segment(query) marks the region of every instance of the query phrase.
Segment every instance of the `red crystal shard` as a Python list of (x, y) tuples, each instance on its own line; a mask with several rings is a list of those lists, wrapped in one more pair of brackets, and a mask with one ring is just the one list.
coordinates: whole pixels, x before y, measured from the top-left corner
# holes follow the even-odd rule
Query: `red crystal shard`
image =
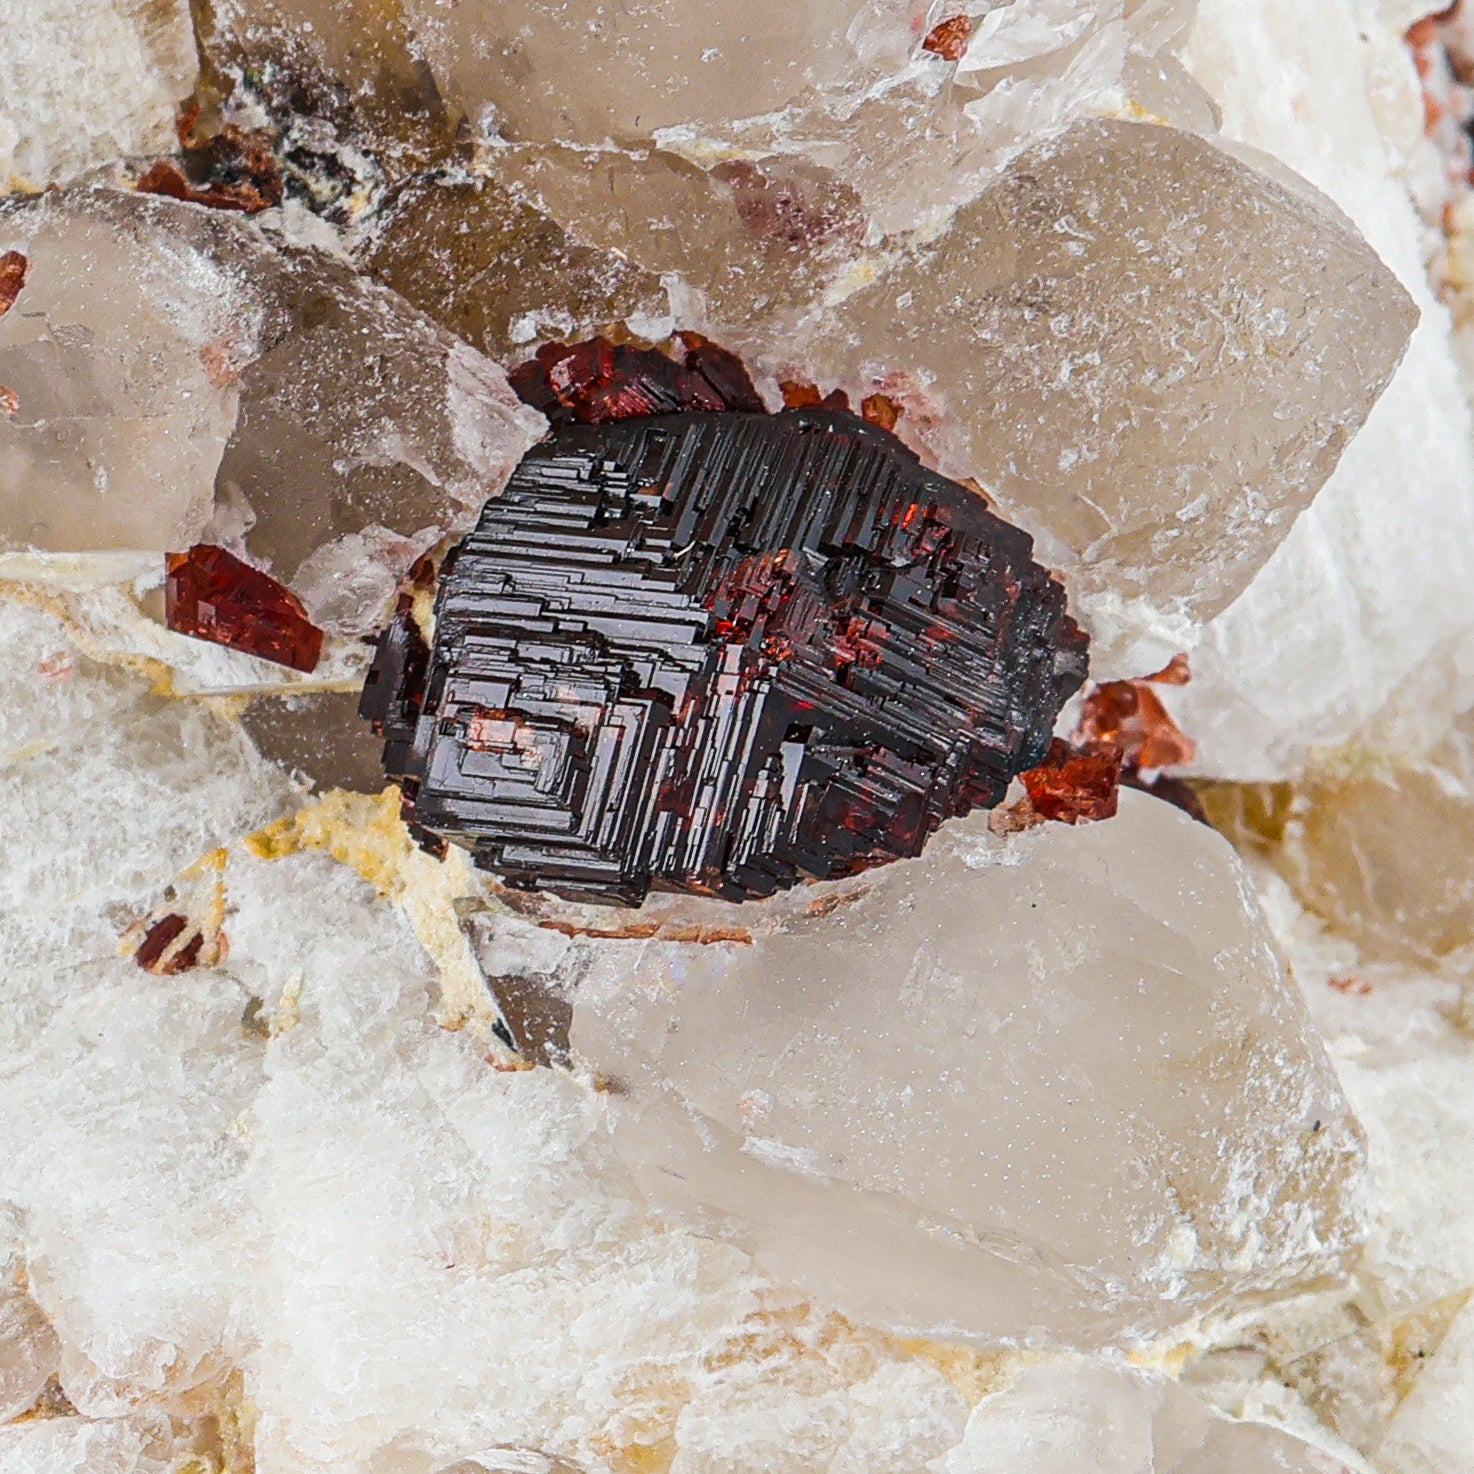
[(965, 54), (973, 29), (973, 20), (969, 15), (961, 14), (943, 20), (930, 31), (922, 43), (923, 49), (948, 61), (960, 61)]
[(166, 621), (171, 630), (223, 645), (307, 673), (317, 668), (324, 632), (311, 622), (299, 600), (279, 582), (218, 546), (199, 543), (186, 552), (166, 554)]
[(556, 427), (567, 423), (604, 424), (630, 418), (673, 413), (728, 410), (758, 412), (764, 408), (740, 358), (695, 334), (686, 334), (686, 359), (682, 365), (658, 350), (614, 344), (600, 337), (579, 344), (549, 343), (540, 348), (533, 359), (510, 372), (510, 382), (523, 401), (545, 414)]
[(1035, 811), (1046, 819), (1073, 824), (1111, 818), (1116, 814), (1122, 771), (1122, 755), (1119, 749), (1108, 745), (1075, 747), (1054, 738), (1044, 763), (1019, 775)]
[(1152, 770), (1177, 766), (1191, 762), (1196, 754), (1196, 743), (1182, 732), (1158, 696), (1144, 680), (1125, 680), (1102, 683), (1087, 696), (1073, 740), (1083, 744), (1108, 744), (1120, 749), (1129, 768)]

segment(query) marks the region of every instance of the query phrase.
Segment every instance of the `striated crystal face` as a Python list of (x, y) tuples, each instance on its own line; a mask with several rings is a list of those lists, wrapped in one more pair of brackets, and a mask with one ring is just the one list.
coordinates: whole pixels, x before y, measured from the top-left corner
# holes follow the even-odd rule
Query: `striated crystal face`
[(601, 942), (575, 997), (571, 1041), (586, 1063), (611, 1081), (615, 1147), (651, 1201), (685, 1222), (734, 1237), (764, 1262), (857, 1317), (905, 1332), (1045, 1347), (1148, 1337), (1203, 1311), (1244, 1305), (1260, 1290), (1312, 1283), (1344, 1272), (1361, 1232), (1354, 1204), (1362, 1140), (1230, 846), (1171, 806), (1127, 789), (1115, 820), (1081, 827), (1045, 826), (1005, 842), (975, 818), (946, 827), (925, 856), (841, 884), (723, 913), (751, 929), (750, 943)]
[(710, 891), (734, 900), (916, 854), (943, 819), (1000, 801), (1011, 777), (1042, 757), (1058, 710), (1084, 677), (1084, 638), (1065, 612), (1064, 590), (1031, 560), (1030, 538), (998, 519), (975, 494), (928, 471), (889, 433), (847, 414), (821, 409), (766, 414), (698, 412), (565, 427), (529, 454), (443, 572), (429, 657), (405, 613), (384, 638), (362, 707), (386, 732), (386, 770), (404, 783), (414, 825), (473, 849), (478, 863), (529, 889), (639, 902), (653, 884)]
[(1406, 292), (1340, 213), (1306, 187), (1289, 187), (1195, 136), (1161, 127), (1094, 119), (1019, 157), (999, 184), (959, 211), (949, 231), (828, 312), (802, 350), (810, 373), (859, 393), (910, 381), (913, 403), (940, 423), (933, 437), (944, 462), (979, 478), (1011, 513), (1070, 552), (1081, 589), (1120, 600), (1138, 595), (1202, 618), (1224, 607), (1260, 566), (1322, 483), (1394, 370), (1416, 317)]
[(321, 653), (322, 631), (308, 621), (300, 602), (278, 583), (221, 548), (201, 543), (185, 553), (167, 555), (166, 618), (169, 628), (235, 648), (307, 673), (315, 669)]

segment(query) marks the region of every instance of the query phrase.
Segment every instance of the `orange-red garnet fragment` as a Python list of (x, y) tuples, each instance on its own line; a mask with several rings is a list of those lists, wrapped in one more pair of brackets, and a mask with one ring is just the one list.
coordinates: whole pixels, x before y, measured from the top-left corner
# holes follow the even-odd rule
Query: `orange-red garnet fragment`
[(15, 302), (25, 283), (29, 270), (29, 259), (20, 251), (8, 250), (0, 254), (0, 316), (4, 315)]
[(1152, 770), (1178, 766), (1194, 760), (1197, 745), (1182, 732), (1150, 685), (1140, 679), (1101, 683), (1086, 697), (1074, 740), (1079, 743), (1107, 743), (1120, 749), (1131, 768)]
[(171, 630), (223, 645), (306, 673), (315, 669), (320, 658), (324, 632), (309, 620), (299, 600), (279, 582), (218, 546), (199, 543), (186, 552), (166, 554), (166, 621)]
[(1116, 814), (1123, 757), (1119, 749), (1108, 745), (1075, 747), (1056, 738), (1052, 741), (1044, 763), (1019, 775), (1034, 811), (1046, 819), (1074, 824), (1111, 818)]
[(973, 28), (972, 18), (967, 14), (951, 16), (938, 23), (928, 34), (922, 42), (923, 49), (948, 61), (958, 62), (965, 55)]

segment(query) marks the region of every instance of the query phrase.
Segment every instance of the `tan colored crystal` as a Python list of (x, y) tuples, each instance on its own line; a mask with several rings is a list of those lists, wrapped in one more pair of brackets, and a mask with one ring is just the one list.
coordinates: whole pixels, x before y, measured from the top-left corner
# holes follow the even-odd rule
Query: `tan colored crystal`
[(800, 357), (812, 374), (860, 394), (910, 381), (913, 403), (944, 423), (932, 439), (947, 467), (975, 476), (1072, 563), (1082, 591), (1150, 601), (1201, 618), (1222, 609), (1256, 571), (1318, 489), (1396, 366), (1416, 317), (1406, 293), (1334, 206), (1305, 187), (1291, 188), (1193, 135), (1162, 127), (1095, 120), (1019, 157), (1000, 184), (958, 213), (949, 232), (825, 314)]
[(1293, 887), (1302, 904), (1373, 959), (1432, 965), (1474, 957), (1474, 758), (1474, 720), (1466, 718), (1446, 740), (1421, 760), (1349, 752), (1318, 760), (1297, 782), (1275, 785), (1214, 785), (1205, 790), (1210, 816), (1237, 842), (1265, 853)]
[(667, 312), (666, 298), (656, 277), (618, 254), (571, 241), (560, 226), (488, 178), (468, 176), (453, 180), (419, 176), (396, 189), (375, 223), (370, 243), (358, 254), (362, 268), (474, 346), (491, 355), (523, 354), (528, 341), (543, 336), (582, 336), (631, 316), (650, 317)]
[(726, 333), (737, 327), (767, 328), (810, 309), (853, 258), (865, 229), (864, 211), (856, 191), (824, 166), (798, 157), (728, 160), (707, 171), (671, 153), (559, 148), (510, 148), (492, 153), (488, 165), (500, 179), (566, 226), (574, 240), (637, 263), (654, 275), (673, 274), (673, 305), (683, 323), (710, 322)]
[(1118, 818), (1076, 830), (1052, 825), (1000, 841), (980, 818), (948, 825), (925, 856), (840, 884), (724, 912), (754, 929), (752, 944), (602, 943), (575, 999), (572, 1045), (611, 1086), (616, 1148), (651, 1201), (688, 1222), (734, 1237), (767, 1264), (853, 1316), (905, 1332), (1042, 1346), (1149, 1337), (1191, 1317), (1343, 1272), (1361, 1231), (1350, 1197), (1362, 1162), (1361, 1136), (1306, 1020), (1238, 861), (1222, 838), (1160, 801), (1126, 791)]

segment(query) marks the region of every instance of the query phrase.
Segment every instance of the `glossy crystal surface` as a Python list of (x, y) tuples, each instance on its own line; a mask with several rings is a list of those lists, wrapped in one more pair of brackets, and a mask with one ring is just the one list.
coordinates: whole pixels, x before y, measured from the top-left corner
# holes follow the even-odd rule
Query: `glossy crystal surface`
[(414, 826), (472, 849), (478, 863), (527, 888), (639, 902), (653, 883), (741, 898), (915, 854), (945, 818), (999, 802), (1012, 775), (1042, 757), (1056, 713), (1084, 676), (1085, 638), (1066, 614), (1063, 589), (1032, 559), (1029, 537), (992, 515), (977, 495), (924, 469), (891, 434), (851, 415), (819, 409), (760, 414), (695, 412), (565, 427), (530, 453), (443, 570), (429, 662), (405, 614), (383, 639), (362, 708), (385, 731), (387, 772), (404, 783)]

